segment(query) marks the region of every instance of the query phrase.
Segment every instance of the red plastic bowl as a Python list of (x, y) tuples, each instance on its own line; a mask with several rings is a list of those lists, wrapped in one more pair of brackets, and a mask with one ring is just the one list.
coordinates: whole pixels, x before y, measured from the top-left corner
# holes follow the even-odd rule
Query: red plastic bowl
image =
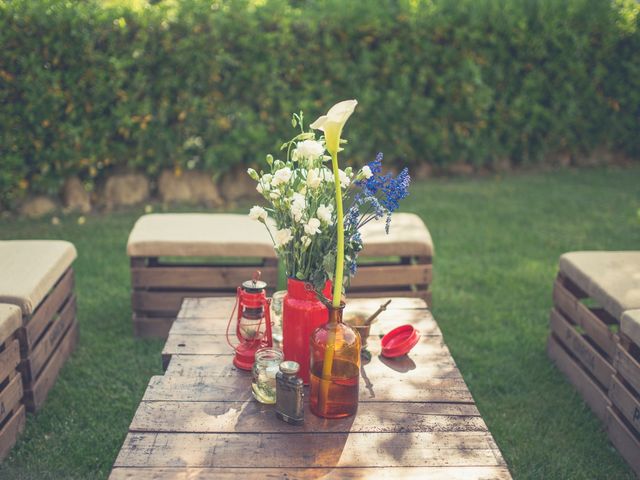
[(405, 355), (417, 344), (420, 338), (419, 332), (412, 325), (404, 325), (394, 329), (386, 334), (381, 340), (382, 350), (382, 355), (389, 358), (393, 358)]

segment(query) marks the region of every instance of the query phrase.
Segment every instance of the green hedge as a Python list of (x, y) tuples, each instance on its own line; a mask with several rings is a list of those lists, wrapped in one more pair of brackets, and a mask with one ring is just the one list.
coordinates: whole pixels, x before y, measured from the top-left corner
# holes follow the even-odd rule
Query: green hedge
[(237, 163), (253, 164), (291, 135), (289, 115), (301, 107), (311, 120), (338, 99), (358, 98), (358, 113), (348, 127), (349, 153), (357, 161), (371, 158), (377, 150), (402, 163), (428, 162), (439, 165), (461, 161), (483, 166), (505, 158), (515, 163), (540, 161), (547, 154), (559, 152), (582, 155), (600, 146), (636, 157), (640, 156), (640, 8), (634, 0), (349, 0), (228, 0), (166, 0), (155, 3), (58, 0), (0, 0), (0, 202), (9, 205), (26, 192), (55, 192), (65, 177), (76, 173), (90, 185), (98, 184), (107, 172), (132, 168), (154, 174), (166, 167), (209, 169), (220, 172)]

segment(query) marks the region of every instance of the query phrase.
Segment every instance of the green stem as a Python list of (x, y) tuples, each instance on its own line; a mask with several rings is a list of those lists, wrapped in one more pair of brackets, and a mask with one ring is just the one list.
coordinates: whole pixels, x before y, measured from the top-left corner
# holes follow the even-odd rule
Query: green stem
[[(333, 298), (332, 302), (334, 307), (339, 307), (341, 303), (344, 265), (344, 219), (342, 199), (342, 193), (339, 174), (337, 151), (332, 154), (332, 164), (334, 175), (334, 182), (336, 195), (337, 249), (335, 274), (333, 288)], [(332, 325), (329, 325), (329, 334), (326, 345), (323, 363), (322, 378), (320, 384), (318, 404), (320, 412), (326, 412), (327, 403), (335, 350), (335, 344), (337, 325)]]
[(342, 197), (342, 193), (339, 175), (339, 169), (337, 156), (337, 152), (332, 154), (332, 164), (334, 175), (334, 180), (336, 195), (337, 249), (335, 275), (333, 289), (333, 307), (339, 307), (341, 303), (342, 288), (343, 282), (344, 260), (344, 218)]

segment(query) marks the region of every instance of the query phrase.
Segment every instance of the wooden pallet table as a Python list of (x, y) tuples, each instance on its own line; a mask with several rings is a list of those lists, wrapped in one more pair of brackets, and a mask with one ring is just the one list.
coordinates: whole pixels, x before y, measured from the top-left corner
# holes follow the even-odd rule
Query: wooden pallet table
[[(186, 299), (170, 333), (163, 351), (165, 375), (152, 377), (111, 473), (110, 479), (174, 479), (297, 478), (510, 479), (509, 471), (443, 339), (440, 330), (422, 299), (396, 298), (377, 323), (368, 342), (373, 359), (362, 367), (358, 413), (349, 419), (325, 420), (316, 417), (306, 408), (304, 425), (298, 428), (276, 420), (272, 406), (261, 405), (251, 397), (251, 374), (233, 368), (231, 352), (224, 335), (234, 298)], [(403, 323), (412, 323), (422, 334), (421, 341), (408, 356), (393, 360), (381, 358), (379, 334)], [(383, 300), (349, 300), (349, 309), (374, 310)]]

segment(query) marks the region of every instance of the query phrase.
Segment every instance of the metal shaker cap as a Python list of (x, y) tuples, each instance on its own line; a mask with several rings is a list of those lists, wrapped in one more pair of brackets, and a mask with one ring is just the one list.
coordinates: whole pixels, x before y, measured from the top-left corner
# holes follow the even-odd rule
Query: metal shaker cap
[(285, 361), (280, 363), (280, 371), (285, 374), (290, 375), (294, 375), (298, 373), (300, 367), (298, 363), (294, 361)]

